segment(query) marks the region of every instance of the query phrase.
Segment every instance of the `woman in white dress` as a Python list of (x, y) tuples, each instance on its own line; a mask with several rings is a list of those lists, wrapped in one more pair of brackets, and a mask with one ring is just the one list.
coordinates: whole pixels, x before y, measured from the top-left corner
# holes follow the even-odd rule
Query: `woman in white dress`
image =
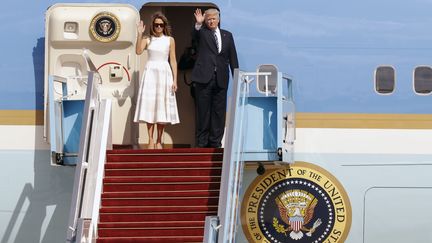
[[(145, 26), (142, 21), (137, 25), (138, 35), (136, 45), (136, 53), (140, 56), (146, 49), (148, 52), (148, 60), (145, 67), (140, 85), (134, 120), (136, 122), (146, 122), (149, 138), (148, 148), (153, 149), (162, 149), (162, 137), (164, 128), (166, 124), (175, 124), (179, 123), (179, 119), (175, 93), (177, 90), (177, 65), (175, 51), (175, 42), (173, 37), (171, 37), (171, 30), (167, 19), (163, 14), (158, 12), (153, 15), (152, 20), (152, 25), (150, 31), (150, 36), (143, 36)], [(157, 138), (155, 143), (153, 136), (156, 123), (157, 130)]]

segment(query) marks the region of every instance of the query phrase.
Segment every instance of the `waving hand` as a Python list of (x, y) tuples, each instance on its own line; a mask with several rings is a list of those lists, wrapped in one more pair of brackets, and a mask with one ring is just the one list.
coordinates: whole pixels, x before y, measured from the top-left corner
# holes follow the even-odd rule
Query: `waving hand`
[(205, 17), (202, 13), (201, 9), (198, 9), (198, 7), (195, 11), (194, 15), (196, 20), (197, 24), (202, 24), (204, 21)]

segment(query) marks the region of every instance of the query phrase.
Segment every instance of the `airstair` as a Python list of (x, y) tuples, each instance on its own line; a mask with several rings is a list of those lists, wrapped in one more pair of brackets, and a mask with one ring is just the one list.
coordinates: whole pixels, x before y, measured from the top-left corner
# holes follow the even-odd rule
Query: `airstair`
[(191, 148), (147, 150), (108, 150), (106, 159), (101, 206), (99, 212), (98, 235), (97, 242), (131, 242), (131, 238), (135, 242), (202, 242), (204, 235), (205, 216), (217, 215), (217, 209), (219, 194), (223, 149)]
[[(101, 100), (97, 93), (99, 76), (90, 59), (86, 57), (89, 69), (88, 84), (81, 129), (79, 150), (67, 237), (68, 242), (242, 242), (240, 214), (241, 208), (241, 193), (247, 185), (243, 183), (244, 177), (256, 177), (263, 173), (270, 166), (287, 166), (293, 162), (294, 134), (295, 125), (294, 120), (295, 108), (292, 96), (292, 82), (290, 78), (278, 71), (274, 65), (261, 65), (256, 72), (245, 72), (235, 69), (233, 92), (229, 112), (224, 149), (198, 149), (190, 148), (145, 150), (113, 149), (109, 141), (110, 133), (110, 100)], [(257, 169), (245, 171), (249, 166)]]
[[(136, 88), (141, 68), (140, 59), (135, 54), (136, 24), (140, 19), (140, 14), (135, 8), (127, 4), (59, 4), (50, 7), (46, 12), (44, 100), (44, 135), (51, 147), (51, 165), (76, 166), (66, 242), (240, 242), (260, 240), (253, 232), (246, 233), (243, 203), (245, 193), (256, 178), (267, 175), (274, 168), (288, 168), (293, 161), (295, 108), (292, 93), (292, 80), (273, 65), (261, 65), (251, 73), (235, 69), (228, 105), (224, 150), (194, 149), (132, 150), (116, 148), (112, 144), (131, 144), (135, 142), (135, 127), (130, 125)], [(101, 19), (111, 22), (112, 35), (98, 34)], [(251, 228), (258, 228), (259, 221), (248, 222)], [(271, 222), (267, 222), (259, 227), (273, 227)], [(277, 224), (278, 231), (288, 226)], [(286, 192), (284, 187), (276, 197)], [(90, 31), (81, 31), (86, 25)], [(83, 46), (88, 49), (81, 55)], [(94, 16), (90, 22), (88, 16)]]

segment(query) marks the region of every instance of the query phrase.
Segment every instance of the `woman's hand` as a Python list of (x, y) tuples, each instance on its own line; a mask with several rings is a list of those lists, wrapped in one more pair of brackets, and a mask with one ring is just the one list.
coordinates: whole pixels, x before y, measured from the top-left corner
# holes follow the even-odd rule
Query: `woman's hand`
[(173, 83), (172, 88), (172, 92), (176, 92), (177, 90), (177, 83)]
[(204, 22), (205, 18), (203, 14), (202, 13), (201, 9), (197, 8), (195, 11), (194, 15), (196, 20), (197, 24), (202, 24)]
[(137, 30), (139, 35), (142, 35), (143, 34), (145, 30), (145, 26), (143, 22), (144, 21), (140, 21), (137, 25)]

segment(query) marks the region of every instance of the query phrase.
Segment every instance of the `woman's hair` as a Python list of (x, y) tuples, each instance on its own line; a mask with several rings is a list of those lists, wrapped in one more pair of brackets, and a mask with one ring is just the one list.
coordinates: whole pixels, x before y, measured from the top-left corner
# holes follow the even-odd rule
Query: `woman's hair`
[(171, 27), (168, 20), (165, 16), (165, 15), (160, 12), (157, 12), (153, 14), (151, 20), (152, 18), (151, 23), (150, 34), (151, 36), (155, 36), (154, 28), (153, 25), (155, 20), (158, 19), (162, 20), (164, 22), (165, 26), (163, 30), (163, 34), (167, 36), (171, 36)]

